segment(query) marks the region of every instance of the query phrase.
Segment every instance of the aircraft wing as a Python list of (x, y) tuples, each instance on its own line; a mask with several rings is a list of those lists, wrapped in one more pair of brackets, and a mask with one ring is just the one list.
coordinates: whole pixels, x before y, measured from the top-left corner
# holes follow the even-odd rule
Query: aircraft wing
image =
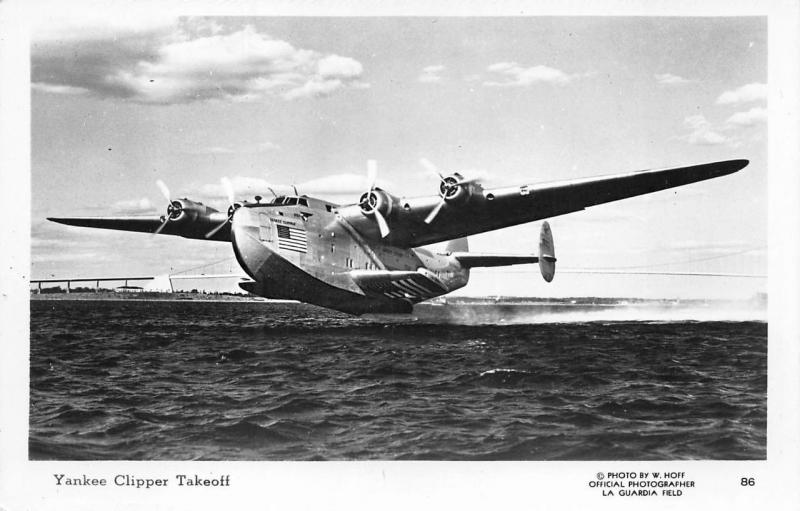
[[(48, 220), (66, 225), (138, 232), (155, 233), (163, 222), (163, 217), (154, 216), (150, 217), (75, 217), (57, 218), (49, 217)], [(188, 238), (222, 241), (230, 241), (230, 226), (225, 226), (208, 238), (204, 237), (211, 229), (208, 224), (192, 225), (181, 225), (174, 222), (168, 222), (158, 234), (177, 235)]]
[[(746, 166), (749, 160), (738, 159), (664, 169), (648, 170), (539, 184), (526, 184), (517, 186), (486, 189), (477, 186), (468, 199), (461, 204), (445, 204), (430, 222), (425, 221), (440, 203), (440, 197), (432, 196), (399, 200), (387, 219), (391, 231), (383, 238), (387, 243), (403, 247), (415, 247), (480, 233), (582, 210), (588, 207), (663, 190), (734, 173)], [(364, 235), (373, 238), (380, 238), (375, 221), (364, 216), (356, 205), (342, 210), (342, 216)]]
[(494, 196), (495, 206), (501, 205), (517, 212), (539, 219), (581, 210), (587, 207), (685, 185), (734, 173), (748, 165), (748, 160), (730, 160), (718, 162), (674, 168), (649, 170), (541, 184), (496, 189), (486, 192)]

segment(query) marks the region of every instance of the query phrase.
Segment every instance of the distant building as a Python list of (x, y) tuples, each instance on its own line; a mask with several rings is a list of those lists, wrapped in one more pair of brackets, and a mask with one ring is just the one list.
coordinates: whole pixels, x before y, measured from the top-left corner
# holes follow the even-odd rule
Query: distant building
[(114, 288), (114, 292), (121, 293), (138, 293), (143, 292), (143, 288), (139, 286), (131, 286), (127, 285), (129, 286), (121, 286)]

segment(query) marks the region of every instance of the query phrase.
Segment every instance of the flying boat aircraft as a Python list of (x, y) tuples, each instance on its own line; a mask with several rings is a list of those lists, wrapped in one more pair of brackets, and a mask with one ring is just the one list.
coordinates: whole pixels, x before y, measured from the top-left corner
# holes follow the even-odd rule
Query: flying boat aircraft
[[(256, 195), (255, 202), (236, 201), (230, 181), (223, 179), (230, 204), (226, 213), (186, 198), (174, 199), (161, 181), (157, 183), (169, 203), (164, 215), (147, 217), (87, 217), (47, 218), (55, 222), (75, 226), (143, 232), (230, 243), (236, 258), (250, 279), (239, 284), (241, 288), (260, 297), (297, 300), (352, 314), (377, 313), (411, 313), (414, 304), (452, 292), (467, 285), (471, 268), (538, 263), (545, 282), (554, 279), (556, 259), (552, 235), (548, 222), (541, 224), (537, 255), (487, 254), (468, 252), (467, 236), (562, 215), (602, 204), (731, 174), (747, 166), (748, 160), (740, 159), (563, 181), (485, 189), (478, 180), (466, 178), (459, 173), (443, 174), (427, 160), (420, 161), (439, 178), (438, 194), (410, 198), (398, 197), (376, 186), (376, 162), (368, 162), (368, 188), (354, 204), (340, 205), (305, 195), (276, 195), (269, 202)], [(447, 241), (444, 250), (433, 250), (424, 246)]]

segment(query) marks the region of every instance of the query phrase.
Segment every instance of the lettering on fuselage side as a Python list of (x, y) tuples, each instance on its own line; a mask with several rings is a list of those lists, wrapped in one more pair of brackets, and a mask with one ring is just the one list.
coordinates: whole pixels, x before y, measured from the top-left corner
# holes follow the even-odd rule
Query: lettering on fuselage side
[(271, 225), (269, 221), (269, 216), (265, 213), (259, 213), (259, 240), (268, 242), (272, 241), (272, 230)]

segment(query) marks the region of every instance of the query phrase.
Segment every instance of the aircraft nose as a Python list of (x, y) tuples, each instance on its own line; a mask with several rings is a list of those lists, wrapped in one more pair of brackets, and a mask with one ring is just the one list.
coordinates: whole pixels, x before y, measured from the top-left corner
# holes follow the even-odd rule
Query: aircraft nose
[(256, 276), (272, 252), (260, 241), (260, 226), (258, 213), (250, 208), (242, 207), (234, 211), (231, 227), (231, 243), (237, 260), (244, 271), (254, 280), (258, 280)]

